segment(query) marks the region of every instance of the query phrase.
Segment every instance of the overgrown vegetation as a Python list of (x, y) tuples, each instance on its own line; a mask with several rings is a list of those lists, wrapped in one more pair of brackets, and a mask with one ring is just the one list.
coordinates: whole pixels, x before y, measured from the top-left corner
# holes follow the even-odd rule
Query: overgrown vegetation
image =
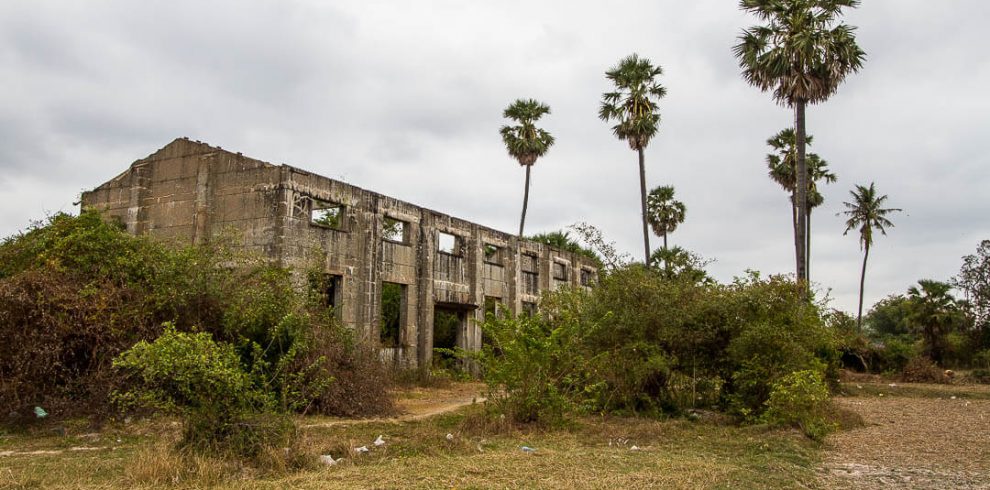
[[(100, 417), (111, 414), (110, 396), (113, 391), (134, 395), (129, 400), (157, 401), (189, 409), (208, 407), (210, 403), (190, 397), (196, 391), (207, 391), (198, 396), (224, 396), (224, 403), (247, 399), (261, 411), (364, 415), (387, 412), (391, 406), (386, 390), (386, 373), (371, 351), (356, 343), (317, 300), (295, 290), (290, 273), (238, 252), (229, 240), (220, 239), (201, 247), (172, 247), (144, 238), (132, 236), (90, 211), (76, 217), (60, 214), (0, 244), (0, 335), (6, 340), (0, 347), (0, 405), (28, 419), (32, 407), (41, 406), (55, 418), (84, 415)], [(215, 360), (214, 364), (193, 363), (198, 355)], [(112, 360), (129, 349), (117, 364), (125, 369), (115, 369)], [(213, 407), (208, 410), (221, 413), (231, 407)]]
[(601, 264), (601, 260), (596, 253), (592, 250), (583, 246), (573, 238), (571, 237), (569, 232), (564, 230), (541, 233), (527, 237), (532, 241), (545, 244), (566, 251), (579, 254), (592, 260), (597, 264)]
[[(987, 242), (982, 242), (976, 255), (963, 257), (963, 265), (959, 275), (951, 282), (922, 279), (908, 289), (906, 294), (891, 295), (876, 303), (864, 319), (864, 332), (860, 335), (848, 335), (843, 342), (844, 355), (857, 361), (847, 363), (850, 367), (873, 372), (899, 374), (906, 380), (946, 381), (951, 380), (942, 373), (945, 368), (960, 369), (973, 369), (971, 380), (982, 382), (990, 370), (990, 338), (985, 310), (988, 289), (983, 286), (985, 276), (990, 278), (990, 261), (987, 257)], [(961, 289), (965, 296), (962, 300), (951, 293), (953, 288)]]
[[(571, 410), (592, 413), (682, 413), (691, 409), (718, 407), (744, 420), (757, 421), (766, 410), (773, 390), (794, 372), (810, 372), (833, 380), (838, 361), (835, 336), (822, 320), (820, 306), (806, 302), (794, 282), (781, 277), (762, 278), (754, 274), (728, 285), (696, 280), (691, 274), (671, 278), (657, 270), (634, 264), (604, 276), (594, 290), (562, 290), (543, 297), (541, 315), (528, 318), (489, 318), (483, 327), (491, 340), (480, 355), (493, 409), (517, 421), (555, 423)], [(794, 415), (814, 417), (817, 412)]]

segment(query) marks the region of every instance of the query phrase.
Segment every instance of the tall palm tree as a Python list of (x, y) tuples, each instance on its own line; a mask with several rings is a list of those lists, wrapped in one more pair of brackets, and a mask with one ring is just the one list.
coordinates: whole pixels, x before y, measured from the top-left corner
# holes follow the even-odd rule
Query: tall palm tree
[(887, 195), (878, 196), (873, 182), (868, 188), (858, 184), (855, 190), (851, 191), (852, 202), (843, 202), (847, 209), (844, 213), (847, 217), (845, 235), (851, 230), (858, 229), (861, 247), (864, 251), (864, 256), (861, 274), (858, 312), (857, 321), (858, 328), (862, 330), (862, 311), (866, 266), (870, 248), (873, 243), (873, 234), (874, 228), (886, 236), (886, 228), (895, 226), (886, 216), (902, 209), (896, 208), (884, 208), (883, 206), (888, 197)]
[(806, 105), (825, 101), (834, 93), (846, 76), (860, 70), (866, 54), (855, 43), (854, 28), (836, 22), (844, 7), (853, 8), (859, 5), (859, 0), (740, 0), (740, 8), (755, 15), (765, 23), (744, 30), (733, 50), (743, 70), (743, 78), (763, 91), (772, 91), (774, 99), (795, 110), (797, 177), (797, 277), (799, 281), (807, 281), (805, 239), (808, 203), (805, 115)]
[(648, 195), (647, 202), (648, 221), (655, 234), (663, 238), (663, 250), (668, 248), (667, 234), (675, 231), (678, 225), (685, 221), (686, 206), (681, 202), (674, 199), (675, 191), (673, 186), (660, 186), (653, 189)]
[[(774, 151), (766, 156), (769, 177), (790, 194), (792, 221), (795, 243), (795, 260), (799, 256), (798, 248), (796, 178), (796, 136), (793, 128), (786, 128), (767, 140), (767, 144)], [(808, 215), (806, 223), (805, 243), (806, 251), (805, 257), (806, 261), (805, 268), (807, 277), (810, 282), (811, 230), (811, 210), (823, 204), (824, 198), (818, 190), (817, 182), (834, 183), (837, 179), (836, 175), (829, 170), (827, 162), (814, 153), (806, 154), (809, 187), (807, 196), (808, 204)], [(813, 141), (812, 135), (806, 135), (806, 145), (810, 146)]]
[(523, 238), (524, 226), (528, 204), (531, 168), (539, 157), (543, 157), (554, 142), (554, 137), (548, 132), (534, 125), (542, 116), (550, 113), (550, 107), (533, 99), (518, 99), (504, 110), (503, 117), (510, 119), (518, 124), (511, 126), (503, 126), (500, 130), (501, 136), (510, 156), (516, 159), (520, 165), (526, 168), (524, 197), (519, 230), (519, 238)]
[(606, 72), (606, 78), (614, 84), (615, 91), (603, 93), (599, 116), (604, 121), (617, 121), (616, 125), (611, 128), (618, 139), (627, 141), (631, 149), (638, 152), (640, 181), (642, 221), (645, 255), (645, 263), (649, 264), (650, 252), (648, 224), (644, 150), (658, 130), (660, 121), (657, 102), (666, 95), (666, 89), (656, 80), (663, 72), (659, 65), (654, 66), (649, 59), (640, 58), (636, 53), (620, 60), (618, 64)]

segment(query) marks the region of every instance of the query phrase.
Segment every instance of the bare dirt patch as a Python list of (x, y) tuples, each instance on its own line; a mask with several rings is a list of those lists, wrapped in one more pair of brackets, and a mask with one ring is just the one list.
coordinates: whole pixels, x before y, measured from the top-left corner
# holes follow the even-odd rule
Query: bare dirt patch
[[(857, 413), (864, 418), (865, 426), (831, 435), (827, 440), (821, 476), (827, 488), (969, 488), (990, 489), (990, 401), (981, 397), (990, 387), (947, 387), (943, 385), (897, 385), (863, 386), (864, 396), (840, 397), (835, 400), (843, 408)], [(950, 393), (953, 388), (958, 389), (958, 394)], [(918, 396), (927, 392), (931, 397)]]
[(362, 419), (319, 417), (308, 417), (307, 420), (317, 419), (317, 421), (302, 425), (303, 428), (322, 427), (383, 422), (392, 422), (399, 423), (420, 420), (456, 410), (475, 403), (483, 403), (486, 399), (480, 395), (485, 385), (480, 383), (453, 383), (441, 388), (433, 387), (425, 388), (421, 387), (405, 388), (396, 392), (396, 408), (399, 414), (395, 417)]

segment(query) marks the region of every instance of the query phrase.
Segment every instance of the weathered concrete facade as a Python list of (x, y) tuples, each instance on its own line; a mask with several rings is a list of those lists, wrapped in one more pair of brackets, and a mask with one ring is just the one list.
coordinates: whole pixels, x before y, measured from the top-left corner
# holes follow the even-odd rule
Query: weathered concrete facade
[(516, 313), (536, 306), (540, 292), (565, 284), (586, 285), (594, 280), (596, 264), (584, 257), (527, 240), (286, 165), (274, 165), (187, 139), (177, 139), (148, 157), (134, 162), (127, 171), (82, 196), (82, 207), (96, 209), (121, 221), (132, 234), (144, 234), (181, 243), (200, 243), (221, 232), (236, 230), (244, 247), (294, 270), (323, 270), (327, 297), (343, 323), (371, 338), (379, 339), (382, 289), (387, 282), (402, 289), (398, 334), (383, 351), (386, 357), (406, 366), (429, 365), (432, 356), (434, 315), (437, 309), (454, 313), (459, 320), (456, 345), (468, 349), (479, 349), (482, 341), (478, 321), (484, 319), (485, 307), (499, 302)]

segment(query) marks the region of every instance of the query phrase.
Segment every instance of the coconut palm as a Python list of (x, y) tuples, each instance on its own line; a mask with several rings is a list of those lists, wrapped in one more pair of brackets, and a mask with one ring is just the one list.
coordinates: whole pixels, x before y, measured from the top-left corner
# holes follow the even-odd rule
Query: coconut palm
[(513, 120), (518, 124), (511, 126), (503, 126), (500, 131), (504, 143), (510, 156), (516, 159), (520, 165), (526, 168), (524, 197), (519, 230), (519, 237), (523, 238), (524, 226), (528, 204), (531, 168), (538, 158), (543, 156), (554, 143), (554, 137), (548, 132), (534, 125), (542, 116), (550, 113), (550, 107), (533, 99), (518, 99), (504, 110), (503, 117)]
[(644, 150), (658, 131), (660, 120), (658, 109), (658, 101), (666, 95), (666, 89), (656, 80), (663, 73), (660, 65), (654, 66), (649, 59), (641, 58), (635, 53), (621, 60), (606, 73), (606, 78), (614, 84), (614, 91), (603, 93), (599, 116), (603, 121), (617, 121), (612, 130), (616, 137), (627, 142), (632, 150), (637, 151), (639, 160), (641, 204), (645, 257), (645, 264), (650, 262), (650, 252), (648, 224)]
[(678, 225), (684, 222), (685, 218), (686, 208), (683, 203), (674, 199), (675, 190), (673, 186), (660, 186), (653, 189), (647, 197), (647, 216), (649, 224), (656, 235), (663, 238), (663, 250), (668, 249), (668, 233), (675, 231)]
[[(796, 181), (796, 136), (793, 128), (786, 128), (767, 140), (767, 144), (774, 151), (766, 156), (769, 177), (790, 194), (793, 227), (795, 243), (795, 260), (798, 255), (798, 249)], [(808, 206), (808, 215), (806, 223), (805, 243), (806, 251), (805, 257), (806, 261), (805, 268), (808, 279), (810, 281), (811, 230), (811, 210), (823, 204), (824, 198), (818, 190), (817, 182), (834, 183), (837, 179), (836, 175), (829, 171), (827, 162), (814, 153), (806, 155), (809, 187), (807, 196)], [(812, 135), (806, 135), (806, 145), (810, 146), (813, 141)]]
[(859, 5), (859, 0), (741, 0), (740, 8), (757, 16), (764, 24), (745, 29), (733, 49), (734, 55), (738, 58), (746, 81), (764, 91), (773, 91), (773, 99), (795, 110), (797, 184), (797, 277), (799, 281), (807, 281), (805, 241), (808, 201), (805, 119), (806, 105), (825, 101), (834, 93), (847, 75), (860, 69), (866, 55), (855, 42), (854, 28), (836, 22), (844, 7), (853, 8)]
[(902, 209), (896, 208), (884, 208), (883, 206), (888, 196), (878, 196), (873, 182), (868, 188), (858, 184), (855, 190), (851, 191), (852, 202), (843, 202), (847, 209), (844, 213), (847, 217), (845, 234), (854, 229), (859, 231), (861, 247), (864, 251), (864, 256), (861, 273), (858, 314), (857, 319), (858, 329), (862, 329), (862, 310), (866, 267), (870, 248), (873, 243), (873, 231), (877, 230), (886, 236), (886, 229), (895, 225), (886, 217)]

